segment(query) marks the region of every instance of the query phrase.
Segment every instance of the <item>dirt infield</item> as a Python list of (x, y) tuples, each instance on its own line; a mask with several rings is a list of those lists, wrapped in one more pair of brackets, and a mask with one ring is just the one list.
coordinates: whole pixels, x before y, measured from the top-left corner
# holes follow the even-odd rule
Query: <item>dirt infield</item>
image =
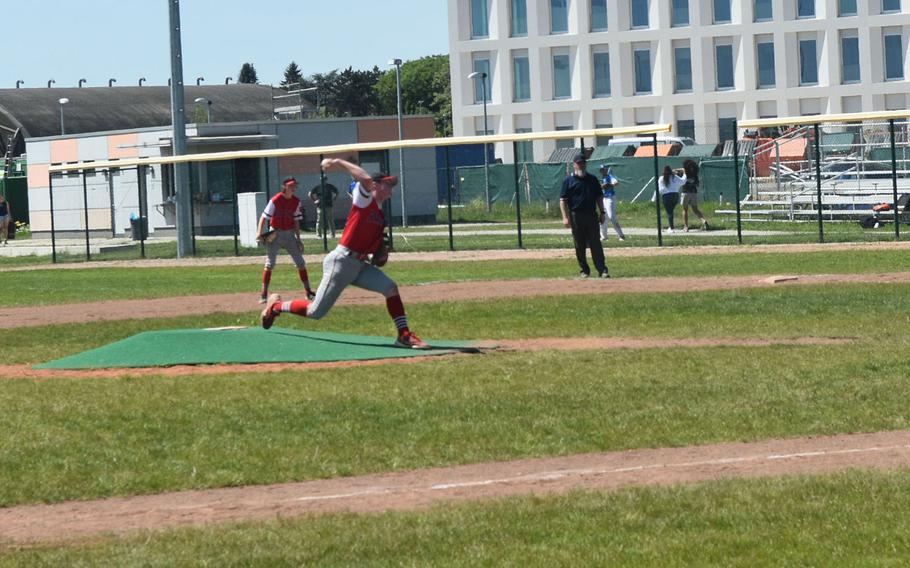
[(500, 498), (509, 496), (560, 494), (574, 489), (613, 490), (630, 486), (670, 485), (723, 479), (834, 472), (852, 468), (883, 469), (910, 466), (910, 430), (878, 433), (706, 445), (681, 448), (664, 448), (500, 462), (274, 485), (180, 492), (156, 495), (0, 509), (0, 547), (14, 547), (53, 541), (90, 540), (106, 534), (124, 535), (141, 531), (224, 522), (262, 520), (347, 511), (361, 513), (422, 508), (446, 502)]
[[(610, 247), (605, 251), (610, 258), (621, 258), (690, 255), (795, 253), (814, 252), (876, 250), (899, 250), (910, 251), (910, 241), (883, 241), (864, 243), (804, 243), (800, 244), (730, 245), (669, 246), (661, 247)], [(195, 257), (180, 259), (145, 259), (106, 261), (96, 261), (56, 264), (43, 264), (6, 268), (0, 268), (0, 272), (11, 271), (78, 269), (122, 267), (136, 268), (147, 267), (188, 267), (262, 265), (262, 256), (226, 257)], [(558, 249), (524, 249), (415, 252), (394, 252), (392, 258), (393, 262), (424, 262), (521, 259), (532, 260), (574, 259), (574, 250), (570, 248)], [(323, 257), (322, 253), (314, 254), (306, 254), (309, 263), (320, 263)]]
[[(574, 294), (660, 293), (664, 292), (725, 290), (781, 286), (847, 283), (910, 283), (910, 272), (876, 274), (781, 276), (663, 277), (572, 280), (565, 279), (479, 281), (429, 284), (399, 287), (406, 303), (448, 302)], [(0, 329), (72, 323), (82, 323), (129, 319), (146, 319), (217, 313), (248, 313), (253, 317), (260, 309), (255, 292), (137, 300), (124, 300), (56, 305), (41, 309), (30, 307), (0, 309)], [(382, 296), (355, 288), (349, 288), (343, 294), (337, 305), (356, 305), (383, 304)], [(291, 298), (299, 295), (300, 291), (296, 290), (281, 295)]]

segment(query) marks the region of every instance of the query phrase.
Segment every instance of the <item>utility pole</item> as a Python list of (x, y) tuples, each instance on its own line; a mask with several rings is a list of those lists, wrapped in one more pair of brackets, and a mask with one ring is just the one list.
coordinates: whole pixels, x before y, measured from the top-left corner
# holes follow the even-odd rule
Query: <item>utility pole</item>
[[(171, 92), (172, 140), (173, 155), (178, 156), (187, 154), (187, 144), (185, 122), (185, 109), (182, 56), (179, 0), (167, 0), (169, 9), (171, 72)], [(177, 257), (182, 258), (192, 255), (192, 215), (188, 163), (176, 163), (174, 167), (174, 177), (176, 201)]]

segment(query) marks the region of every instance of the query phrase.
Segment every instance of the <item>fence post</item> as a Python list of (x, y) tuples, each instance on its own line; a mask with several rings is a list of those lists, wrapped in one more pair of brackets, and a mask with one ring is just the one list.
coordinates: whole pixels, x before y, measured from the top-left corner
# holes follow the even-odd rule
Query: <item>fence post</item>
[(895, 234), (895, 240), (900, 240), (900, 231), (899, 227), (900, 219), (898, 212), (897, 174), (896, 153), (895, 130), (894, 119), (889, 119), (890, 142), (891, 152), (892, 172), (893, 206)]
[(50, 215), (52, 250), (52, 262), (55, 263), (57, 262), (54, 215), (53, 185), (53, 173), (49, 173), (49, 193)]
[(87, 261), (91, 259), (90, 245), (89, 228), (88, 200), (87, 197), (87, 180), (86, 171), (83, 169), (81, 173), (83, 189), (84, 212), (85, 234), (86, 258)]
[(742, 224), (740, 198), (740, 181), (739, 158), (739, 148), (738, 139), (739, 135), (738, 128), (738, 120), (734, 118), (733, 123), (734, 141), (733, 148), (733, 155), (734, 161), (733, 165), (734, 177), (734, 187), (737, 233), (738, 243), (742, 245)]
[[(324, 196), (326, 192), (325, 185), (325, 171), (320, 167), (320, 189), (321, 193), (320, 198), (320, 203), (316, 206), (320, 208), (320, 212), (318, 212), (319, 223), (316, 225), (322, 225), (316, 227), (317, 235), (321, 229), (324, 253), (328, 253), (327, 230), (326, 231), (327, 225)], [(320, 154), (319, 159), (320, 165), (324, 159), (324, 155)], [(389, 218), (389, 225), (391, 224), (391, 220)]]
[[(192, 179), (190, 179), (190, 197), (189, 201), (190, 205), (191, 235), (191, 241), (192, 255), (195, 256), (197, 251), (195, 219), (195, 201), (193, 197), (193, 188)], [(200, 174), (201, 162), (196, 162), (193, 167), (196, 169), (196, 173), (197, 185), (200, 178)], [(180, 164), (175, 164), (175, 172), (178, 168)], [(187, 164), (187, 171), (192, 164)]]
[[(139, 217), (139, 224), (140, 250), (141, 258), (146, 258), (145, 247), (146, 231), (148, 222), (147, 191), (146, 166), (142, 165), (137, 166), (137, 181)], [(142, 207), (145, 203), (145, 208)]]
[(517, 141), (513, 141), (513, 145), (515, 188), (515, 195), (518, 241), (518, 248), (523, 248), (522, 236), (521, 213), (521, 209), (520, 204), (521, 200), (520, 189), (520, 173), (518, 161), (518, 145)]
[(232, 228), (235, 256), (239, 256), (239, 213), (238, 196), (236, 174), (236, 159), (231, 159), (231, 181), (233, 197), (232, 204)]
[(659, 193), (659, 166), (657, 144), (657, 132), (652, 133), (653, 152), (654, 178), (655, 187), (654, 191), (656, 211), (657, 227), (657, 232), (658, 246), (662, 246), (662, 235), (661, 204), (661, 197)]
[(446, 144), (444, 153), (445, 161), (445, 178), (447, 197), (448, 226), (449, 238), (449, 250), (454, 252), (454, 239), (452, 213), (452, 185), (450, 181), (450, 161), (449, 146)]
[(822, 202), (821, 175), (820, 163), (821, 159), (820, 150), (820, 134), (819, 123), (813, 124), (814, 143), (814, 147), (816, 178), (817, 200), (818, 214), (819, 240), (820, 244), (824, 241)]

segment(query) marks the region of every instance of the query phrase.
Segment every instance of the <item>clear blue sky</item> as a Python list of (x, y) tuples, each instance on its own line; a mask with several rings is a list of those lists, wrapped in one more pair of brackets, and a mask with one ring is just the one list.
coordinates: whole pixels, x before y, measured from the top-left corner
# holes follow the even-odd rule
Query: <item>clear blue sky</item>
[[(243, 61), (254, 63), (260, 82), (278, 84), (288, 63), (294, 59), (305, 75), (345, 68), (368, 69), (375, 65), (385, 70), (387, 61), (397, 57), (406, 61), (448, 52), (447, 9), (445, 0), (181, 0), (182, 41), (185, 84), (195, 84), (196, 77), (205, 76), (205, 84), (222, 84), (228, 75), (235, 80)], [(17, 80), (25, 80), (25, 87), (46, 87), (48, 79), (54, 79), (56, 87), (76, 86), (80, 78), (87, 79), (87, 86), (106, 86), (109, 78), (116, 78), (118, 86), (137, 85), (139, 77), (147, 77), (147, 84), (165, 85), (170, 75), (168, 23), (168, 0), (3, 0), (4, 52), (6, 56), (0, 68), (0, 88), (14, 88)]]

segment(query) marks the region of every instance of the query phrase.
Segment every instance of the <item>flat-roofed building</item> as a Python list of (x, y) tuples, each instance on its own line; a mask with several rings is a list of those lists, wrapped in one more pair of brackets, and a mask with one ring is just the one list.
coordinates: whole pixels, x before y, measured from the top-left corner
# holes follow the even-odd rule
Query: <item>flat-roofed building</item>
[[(904, 109), (910, 97), (910, 0), (448, 0), (454, 135), (464, 135), (618, 127), (654, 123), (672, 123), (676, 135), (694, 138), (699, 143), (716, 143), (734, 138), (733, 119)], [(543, 159), (556, 147), (574, 144), (568, 140), (559, 142), (543, 141), (521, 145), (522, 156)], [(496, 153), (511, 161), (512, 145), (503, 145)]]

